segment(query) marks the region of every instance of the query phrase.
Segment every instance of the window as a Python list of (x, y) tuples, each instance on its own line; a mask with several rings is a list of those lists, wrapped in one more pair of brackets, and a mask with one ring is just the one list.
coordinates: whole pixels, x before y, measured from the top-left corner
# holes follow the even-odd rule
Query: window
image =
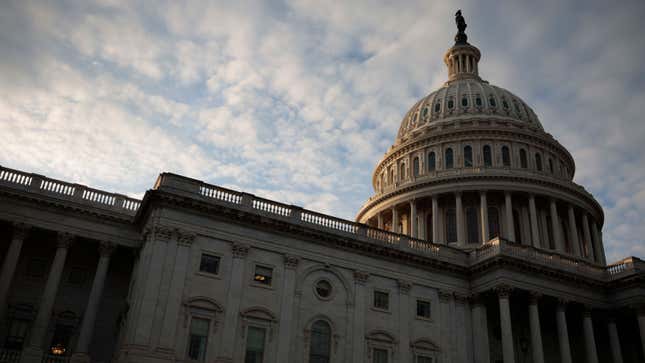
[(447, 148), (445, 152), (445, 167), (446, 169), (450, 169), (454, 167), (453, 152), (454, 151), (450, 148)]
[(467, 232), (468, 243), (479, 243), (478, 222), (478, 216), (477, 209), (473, 207), (468, 207), (466, 210)]
[(507, 103), (506, 99), (502, 99), (502, 102), (504, 109), (508, 110), (509, 106), (508, 101)]
[(272, 269), (273, 268), (256, 265), (255, 269), (254, 280), (257, 283), (270, 286), (272, 281)]
[(374, 348), (373, 353), (373, 358), (372, 362), (375, 363), (388, 363), (388, 350), (384, 349)]
[(423, 110), (423, 114), (422, 114), (424, 118), (427, 116), (428, 112), (428, 108), (426, 106)]
[(414, 124), (415, 123), (417, 118), (417, 114), (415, 113), (412, 118), (411, 123), (412, 124)]
[(495, 99), (491, 94), (489, 98), (489, 103), (491, 107), (495, 108), (496, 106), (496, 101)]
[(429, 301), (419, 300), (417, 300), (417, 317), (428, 318), (432, 317), (431, 316), (431, 305)]
[(527, 155), (526, 151), (524, 149), (520, 149), (520, 160), (521, 168), (528, 168), (528, 164)]
[(439, 113), (441, 109), (441, 100), (440, 100), (435, 104), (434, 108), (434, 112), (436, 113)]
[(515, 242), (521, 243), (523, 242), (522, 237), (522, 232), (521, 225), (520, 214), (517, 210), (513, 210), (513, 220), (515, 236)]
[(394, 179), (393, 174), (394, 176), (393, 171), (393, 169), (391, 168), (389, 168), (388, 173), (388, 178), (389, 182), (388, 180), (389, 185), (392, 185), (393, 183), (393, 177)]
[(508, 167), (512, 166), (511, 165), (510, 152), (508, 147), (507, 146), (503, 146), (502, 149), (502, 158), (503, 166)]
[(206, 355), (206, 351), (210, 321), (206, 319), (194, 318), (191, 319), (188, 346), (188, 359), (204, 362)]
[(30, 320), (17, 318), (13, 318), (9, 323), (9, 327), (7, 336), (4, 345), (5, 348), (13, 350), (22, 350), (23, 348), (25, 338), (30, 325)]
[(311, 326), (311, 336), (309, 352), (309, 363), (330, 363), (331, 343), (331, 327), (326, 321), (318, 320)]
[(247, 332), (246, 350), (245, 357), (245, 363), (262, 363), (264, 359), (265, 342), (266, 330), (263, 328), (253, 326), (249, 326)]
[(405, 163), (401, 163), (400, 167), (399, 180), (404, 180), (406, 176), (405, 167)]
[(473, 166), (472, 157), (472, 147), (470, 146), (465, 146), (464, 149), (464, 166), (467, 167), (471, 167)]
[(482, 100), (480, 96), (478, 95), (475, 100), (475, 103), (477, 107), (481, 107), (482, 105)]
[(376, 308), (384, 310), (389, 310), (389, 293), (382, 291), (374, 291), (374, 297), (373, 306)]
[(488, 207), (489, 233), (489, 239), (499, 237), (500, 233), (499, 215), (498, 210), (497, 208), (493, 207)]
[(455, 209), (446, 209), (446, 238), (448, 243), (457, 242), (457, 235), (456, 216)]
[(201, 257), (200, 266), (199, 271), (214, 274), (218, 274), (219, 270), (220, 261), (220, 257), (208, 254), (202, 254)]
[(428, 166), (428, 171), (435, 171), (436, 167), (436, 157), (434, 152), (430, 152), (428, 155), (428, 162), (427, 160)]
[(315, 291), (317, 295), (321, 298), (325, 299), (331, 296), (332, 288), (332, 286), (330, 282), (326, 280), (321, 280), (316, 283), (315, 287)]
[(448, 109), (453, 109), (454, 107), (454, 101), (451, 97), (448, 101)]
[(549, 165), (549, 170), (552, 175), (554, 172), (554, 168), (553, 161), (550, 157), (548, 161)]
[(467, 97), (464, 96), (461, 101), (462, 108), (463, 107), (467, 107), (468, 105), (468, 101)]
[(431, 357), (423, 356), (417, 356), (416, 361), (416, 363), (433, 363), (433, 361)]
[(492, 157), (491, 148), (489, 145), (485, 145), (483, 149), (483, 153), (484, 165), (486, 167), (491, 167), (492, 165)]
[(50, 348), (50, 353), (54, 355), (66, 355), (70, 349), (70, 346), (69, 346), (71, 338), (74, 332), (74, 327), (70, 325), (64, 324), (56, 324)]
[(414, 177), (418, 177), (419, 175), (420, 169), (419, 171), (420, 166), (419, 164), (420, 162), (418, 157), (415, 157), (413, 160), (413, 173)]
[(539, 171), (542, 171), (542, 160), (541, 155), (536, 153), (535, 156), (536, 169)]

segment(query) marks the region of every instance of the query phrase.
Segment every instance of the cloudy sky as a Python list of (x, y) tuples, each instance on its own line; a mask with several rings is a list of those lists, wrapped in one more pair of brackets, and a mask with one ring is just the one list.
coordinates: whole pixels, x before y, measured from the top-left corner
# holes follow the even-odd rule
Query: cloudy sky
[(393, 141), (402, 116), (416, 100), (440, 86), (448, 78), (441, 58), (455, 34), (454, 13), (459, 6), (465, 14), (470, 42), (483, 50), (480, 71), (482, 77), (521, 96), (537, 113), (546, 129), (571, 151), (578, 165), (575, 181), (587, 187), (606, 209), (604, 236), (610, 261), (629, 255), (645, 256), (645, 89), (643, 21), (645, 11), (644, 1), (495, 1), (323, 1), (301, 0), (265, 1), (29, 1), (1, 1), (0, 7), (0, 164), (141, 198), (161, 171), (169, 171), (351, 219), (369, 195), (372, 168)]

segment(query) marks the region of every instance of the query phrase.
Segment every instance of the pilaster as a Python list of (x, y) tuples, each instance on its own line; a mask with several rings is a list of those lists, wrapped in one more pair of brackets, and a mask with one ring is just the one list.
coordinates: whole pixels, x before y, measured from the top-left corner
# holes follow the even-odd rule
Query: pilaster
[(298, 256), (284, 254), (284, 280), (282, 292), (280, 312), (280, 320), (278, 340), (277, 362), (290, 362), (289, 352), (292, 340), (294, 302), (295, 292), (296, 272), (300, 259)]

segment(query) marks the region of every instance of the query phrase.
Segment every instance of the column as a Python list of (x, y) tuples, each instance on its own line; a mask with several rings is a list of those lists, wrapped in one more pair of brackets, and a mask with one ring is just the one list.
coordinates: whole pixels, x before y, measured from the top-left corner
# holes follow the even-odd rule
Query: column
[(639, 328), (641, 344), (644, 356), (645, 356), (645, 306), (640, 306), (637, 311), (637, 317)]
[(57, 237), (57, 248), (55, 256), (49, 271), (47, 281), (45, 286), (36, 318), (33, 324), (28, 346), (22, 356), (21, 362), (40, 362), (44, 340), (52, 313), (52, 311), (66, 259), (68, 251), (73, 239), (72, 235), (65, 233), (59, 233)]
[(531, 345), (533, 360), (534, 363), (544, 363), (544, 356), (540, 322), (539, 315), (539, 308), (538, 301), (541, 296), (539, 293), (531, 292), (529, 300), (529, 316), (531, 336)]
[(438, 219), (439, 215), (438, 206), (438, 197), (433, 195), (432, 200), (432, 242), (435, 243), (439, 243), (439, 226)]
[(550, 200), (550, 204), (551, 222), (555, 248), (558, 253), (564, 253), (564, 246), (561, 234), (560, 232), (561, 228), (559, 222), (558, 214), (555, 199), (551, 198)]
[(556, 317), (557, 323), (558, 337), (560, 349), (561, 363), (571, 363), (572, 361), (568, 333), (565, 309), (566, 311), (566, 302), (561, 300), (558, 303), (556, 310)]
[(72, 357), (72, 362), (85, 362), (89, 363), (91, 360), (88, 354), (88, 349), (93, 336), (96, 317), (101, 299), (104, 285), (108, 270), (111, 256), (114, 249), (114, 245), (110, 243), (102, 242), (99, 247), (99, 251), (100, 255), (92, 286), (84, 314), (78, 339), (75, 351)]
[(384, 224), (383, 221), (383, 217), (382, 212), (378, 212), (377, 217), (377, 228), (379, 229), (383, 229)]
[(489, 230), (488, 213), (487, 198), (486, 191), (480, 191), (480, 219), (481, 229), (482, 243), (488, 242), (490, 235)]
[(365, 319), (365, 312), (367, 303), (366, 290), (365, 286), (369, 277), (369, 273), (362, 271), (354, 271), (355, 291), (355, 299), (354, 320), (353, 331), (354, 333), (352, 341), (353, 347), (353, 357), (352, 362), (361, 362), (364, 358)]
[(573, 248), (573, 254), (577, 257), (582, 257), (578, 236), (574, 209), (572, 205), (568, 205), (568, 212), (570, 240)]
[(6, 311), (8, 304), (8, 295), (14, 275), (17, 264), (18, 263), (22, 246), (29, 229), (25, 224), (14, 224), (12, 238), (8, 251), (4, 259), (0, 276), (0, 323), (4, 323)]
[(591, 228), (592, 236), (594, 243), (594, 250), (598, 257), (597, 262), (606, 267), (606, 260), (604, 248), (600, 231), (595, 221), (591, 221)]
[(223, 330), (227, 334), (223, 334), (220, 350), (219, 357), (216, 358), (216, 362), (232, 362), (235, 348), (235, 339), (237, 335), (238, 318), (240, 314), (240, 304), (242, 296), (243, 282), (245, 266), (245, 260), (250, 249), (248, 245), (242, 244), (232, 244), (232, 254), (233, 258), (231, 272), (230, 286), (228, 291)]
[(587, 213), (583, 212), (582, 218), (584, 243), (588, 247), (589, 251), (587, 258), (591, 261), (595, 262), (596, 260), (595, 258), (596, 254), (592, 241), (591, 236)]
[(472, 318), (473, 322), (472, 326), (474, 339), (473, 338), (474, 354), (474, 363), (490, 363), (489, 342), (488, 337), (487, 314), (486, 307), (480, 295), (473, 296)]
[(535, 197), (532, 193), (529, 196), (529, 204), (530, 224), (531, 230), (532, 246), (536, 248), (541, 248), (540, 242), (537, 211), (535, 201)]
[(410, 314), (411, 308), (409, 298), (409, 293), (412, 285), (409, 281), (398, 280), (399, 294), (399, 338), (399, 362), (409, 362), (410, 360), (409, 354), (410, 348)]
[(416, 202), (414, 199), (410, 201), (410, 236), (415, 239), (418, 235), (418, 228), (417, 211), (417, 207)]
[(401, 231), (399, 229), (399, 225), (400, 223), (399, 218), (398, 211), (396, 208), (396, 206), (392, 207), (392, 224), (391, 231), (394, 233), (401, 233)]
[(456, 216), (457, 232), (457, 245), (461, 246), (465, 245), (464, 226), (464, 219), (461, 192), (456, 192), (455, 196), (456, 211), (455, 209)]
[(513, 341), (512, 325), (510, 307), (510, 302), (509, 300), (512, 289), (508, 286), (501, 286), (495, 289), (498, 295), (500, 312), (501, 332), (502, 337), (503, 359), (504, 363), (515, 363), (515, 359)]
[(592, 319), (591, 313), (592, 313), (590, 308), (585, 308), (583, 322), (583, 326), (585, 339), (585, 343), (587, 363), (598, 363), (598, 359), (596, 345), (594, 335)]
[(520, 227), (521, 231), (516, 231), (516, 236), (521, 236), (521, 241), (523, 245), (531, 246), (532, 244), (531, 240), (532, 240), (530, 224), (530, 218), (528, 208), (524, 206), (520, 206), (520, 211), (521, 225)]
[(508, 190), (505, 194), (505, 214), (506, 224), (505, 228), (506, 232), (506, 238), (514, 243), (516, 239), (514, 228), (512, 203), (511, 194)]
[(613, 363), (623, 363), (622, 355), (620, 346), (620, 342), (615, 321), (614, 317), (610, 316), (608, 324), (609, 337), (611, 350), (612, 352)]
[(280, 319), (278, 341), (277, 362), (290, 362), (289, 352), (290, 352), (293, 325), (294, 302), (296, 275), (296, 270), (300, 260), (297, 256), (284, 255), (284, 284), (282, 292), (282, 301), (280, 311)]
[(418, 221), (419, 229), (418, 238), (423, 240), (427, 240), (427, 232), (426, 221), (427, 215), (425, 210), (421, 210), (423, 211), (419, 212)]
[[(456, 362), (466, 363), (467, 362), (472, 362), (472, 358), (468, 359), (468, 355), (472, 356), (470, 351), (472, 346), (472, 341), (470, 338), (471, 329), (469, 329), (469, 323), (466, 318), (467, 296), (458, 293), (454, 293), (455, 308), (454, 323), (454, 333), (456, 334), (455, 345), (457, 347), (456, 352)], [(406, 362), (402, 360), (401, 362)]]

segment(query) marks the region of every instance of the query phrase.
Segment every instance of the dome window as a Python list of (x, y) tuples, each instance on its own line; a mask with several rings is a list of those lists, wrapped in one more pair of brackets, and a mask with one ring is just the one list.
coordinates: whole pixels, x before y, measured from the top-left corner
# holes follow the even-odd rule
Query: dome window
[(540, 154), (536, 153), (535, 156), (536, 169), (539, 171), (541, 171), (543, 170), (542, 163), (542, 159)]
[(414, 177), (418, 177), (420, 173), (420, 162), (419, 157), (415, 157), (413, 160), (413, 173)]
[(428, 162), (427, 160), (428, 167), (428, 171), (432, 172), (435, 171), (436, 167), (436, 159), (435, 152), (430, 152), (428, 155)]
[(434, 108), (434, 112), (436, 113), (439, 113), (441, 109), (441, 100), (440, 100), (435, 104)]
[(470, 146), (465, 146), (464, 149), (464, 167), (472, 167), (473, 165), (472, 159), (473, 161), (472, 154), (472, 147)]
[(446, 239), (448, 243), (452, 243), (457, 242), (457, 231), (456, 216), (456, 212), (454, 208), (446, 209), (446, 227), (445, 225), (446, 233)]
[(513, 99), (513, 103), (515, 110), (515, 112), (520, 116), (521, 116), (521, 112), (517, 102), (514, 100)]
[(554, 168), (553, 161), (550, 157), (548, 160), (549, 166), (549, 170), (552, 175), (554, 172)]
[(417, 118), (417, 114), (415, 113), (412, 118), (411, 123), (412, 124), (414, 124), (415, 123)]
[(467, 107), (468, 105), (468, 98), (464, 96), (461, 101), (462, 108), (463, 107)]
[(403, 181), (406, 177), (405, 163), (402, 163), (400, 166), (400, 180)]
[(491, 95), (489, 99), (489, 103), (491, 107), (495, 108), (496, 107), (496, 103), (495, 98)]
[(508, 167), (512, 166), (511, 165), (510, 152), (508, 147), (507, 146), (503, 146), (502, 149), (502, 158), (503, 166)]
[(426, 106), (423, 110), (423, 114), (422, 114), (424, 118), (428, 115), (428, 109)]
[(447, 148), (445, 152), (445, 168), (447, 169), (451, 169), (454, 167), (453, 152), (452, 148)]
[(508, 102), (504, 99), (503, 98), (502, 102), (504, 109), (508, 110), (509, 108), (509, 106)]
[(452, 98), (448, 100), (448, 109), (450, 109), (450, 110), (454, 108), (454, 101)]
[(528, 168), (528, 164), (527, 155), (526, 151), (524, 149), (520, 149), (520, 160), (521, 168), (525, 168), (524, 169)]
[(482, 105), (482, 100), (480, 96), (477, 96), (475, 100), (475, 103), (477, 107), (481, 107)]
[(484, 166), (487, 167), (491, 167), (492, 165), (492, 157), (491, 148), (489, 145), (485, 145), (483, 148), (483, 152)]

